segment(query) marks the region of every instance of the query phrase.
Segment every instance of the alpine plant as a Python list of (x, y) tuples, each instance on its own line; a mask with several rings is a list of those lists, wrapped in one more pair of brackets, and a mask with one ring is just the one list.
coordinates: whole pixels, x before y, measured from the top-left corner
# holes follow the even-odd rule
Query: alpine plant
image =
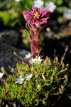
[(22, 12), (22, 13), (24, 17), (27, 22), (27, 24), (26, 24), (28, 29), (30, 30), (30, 35), (31, 49), (31, 58), (36, 58), (34, 57), (39, 56), (43, 59), (45, 59), (44, 53), (40, 42), (40, 35), (39, 34), (41, 29), (47, 24), (47, 19), (49, 18), (49, 14), (50, 12), (48, 9), (48, 11), (45, 9), (43, 9), (43, 6), (39, 9), (38, 10), (35, 8), (34, 7), (32, 4), (32, 10), (31, 10), (28, 8), (27, 7), (28, 11), (27, 13), (26, 11)]

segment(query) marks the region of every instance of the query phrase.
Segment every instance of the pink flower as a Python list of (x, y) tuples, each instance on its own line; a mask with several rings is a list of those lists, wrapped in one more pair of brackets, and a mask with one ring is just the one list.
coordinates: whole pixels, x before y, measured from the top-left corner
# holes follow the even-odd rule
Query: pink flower
[(31, 24), (33, 24), (38, 27), (45, 25), (47, 23), (47, 19), (50, 17), (48, 17), (50, 12), (48, 9), (48, 11), (44, 9), (43, 11), (43, 6), (39, 9), (38, 10), (38, 11), (35, 9), (33, 5), (32, 6), (32, 11), (28, 8), (27, 8), (29, 12), (23, 11), (25, 12), (22, 12), (25, 19), (25, 20)]

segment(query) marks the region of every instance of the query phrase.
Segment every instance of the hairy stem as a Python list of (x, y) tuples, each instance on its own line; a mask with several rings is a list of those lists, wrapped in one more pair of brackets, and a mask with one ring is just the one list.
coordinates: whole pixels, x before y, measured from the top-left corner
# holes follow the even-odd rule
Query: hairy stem
[(45, 58), (44, 54), (43, 49), (40, 42), (40, 35), (39, 34), (41, 29), (36, 27), (34, 24), (31, 24), (27, 23), (27, 27), (30, 31), (30, 37), (31, 47), (31, 51), (32, 55), (31, 53), (31, 58), (36, 58), (34, 57), (39, 56), (43, 59)]

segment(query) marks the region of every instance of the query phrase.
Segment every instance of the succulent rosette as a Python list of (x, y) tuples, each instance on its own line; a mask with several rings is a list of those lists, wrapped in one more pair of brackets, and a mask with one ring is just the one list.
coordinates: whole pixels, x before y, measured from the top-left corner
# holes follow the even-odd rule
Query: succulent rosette
[(33, 4), (32, 6), (32, 10), (31, 10), (28, 8), (27, 8), (29, 12), (23, 11), (25, 12), (22, 12), (24, 17), (26, 21), (35, 25), (38, 27), (41, 27), (39, 26), (43, 25), (47, 23), (47, 19), (50, 17), (48, 17), (50, 12), (49, 9), (47, 12), (46, 9), (43, 9), (43, 5), (39, 10), (38, 8), (38, 12), (36, 8), (34, 8)]
[(27, 10), (28, 8), (28, 12), (24, 11), (25, 12), (22, 12), (24, 17), (27, 22), (27, 27), (30, 31), (30, 39), (31, 47), (31, 51), (32, 55), (31, 53), (31, 58), (36, 58), (36, 56), (39, 56), (43, 59), (45, 59), (45, 57), (40, 41), (40, 35), (39, 34), (41, 29), (47, 24), (47, 20), (49, 17), (48, 18), (49, 14), (49, 11), (45, 10), (47, 9), (43, 9), (43, 6), (39, 9), (38, 10), (35, 8), (34, 7), (32, 4), (32, 9), (31, 11), (28, 7)]

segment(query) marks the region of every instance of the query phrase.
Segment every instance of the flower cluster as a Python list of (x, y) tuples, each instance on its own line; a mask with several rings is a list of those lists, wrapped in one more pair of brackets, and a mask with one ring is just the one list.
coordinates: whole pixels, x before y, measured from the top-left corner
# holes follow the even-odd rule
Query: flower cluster
[(41, 8), (42, 5), (44, 5), (44, 2), (41, 0), (34, 0), (33, 3), (34, 7), (37, 8)]
[[(31, 54), (29, 53), (28, 55), (26, 55), (24, 59), (30, 59), (29, 62), (30, 64), (37, 63), (37, 64), (40, 64), (42, 62), (42, 59), (40, 58), (40, 56), (37, 56), (35, 58), (31, 58)], [(31, 59), (30, 58), (31, 58)]]
[[(39, 33), (42, 28), (47, 24), (47, 20), (49, 17), (48, 18), (49, 14), (50, 11), (48, 11), (45, 9), (43, 9), (43, 5), (40, 9), (37, 10), (34, 6), (33, 4), (32, 6), (32, 10), (31, 10), (28, 8), (27, 8), (29, 12), (23, 11), (25, 12), (22, 12), (24, 17), (27, 22), (27, 27), (30, 31), (30, 35), (28, 36), (30, 36), (31, 48), (31, 59), (32, 57), (31, 62), (31, 63), (35, 62), (36, 64), (36, 62), (40, 63), (42, 61), (39, 61), (41, 56), (43, 60), (44, 58), (45, 60), (45, 56), (43, 50), (43, 49), (40, 43), (40, 37)], [(38, 56), (38, 53), (40, 57), (36, 60), (37, 59), (32, 59), (37, 57), (35, 56)], [(26, 58), (30, 58), (28, 56), (30, 56), (29, 54), (27, 57), (26, 55)]]
[(43, 5), (39, 10), (38, 8), (38, 11), (35, 9), (33, 5), (32, 6), (32, 10), (31, 10), (28, 8), (27, 8), (29, 12), (23, 11), (25, 12), (22, 12), (25, 19), (25, 20), (31, 24), (33, 24), (38, 27), (40, 27), (42, 25), (47, 23), (47, 20), (49, 17), (48, 18), (49, 14), (50, 11), (48, 10), (47, 12), (46, 9), (42, 10), (43, 9)]
[(71, 19), (71, 9), (67, 9), (64, 13), (63, 16), (68, 19)]
[(28, 55), (25, 56), (25, 59), (29, 59), (31, 56), (31, 54), (29, 52)]
[(0, 78), (2, 78), (4, 74), (5, 73), (1, 73), (0, 71)]
[[(5, 100), (12, 101), (16, 100), (15, 99), (24, 106), (28, 107), (28, 104), (31, 107), (36, 106), (36, 103), (38, 107), (40, 107), (40, 104), (44, 106), (43, 107), (47, 106), (45, 104), (47, 104), (48, 107), (49, 105), (48, 106), (49, 102), (48, 104), (49, 101), (49, 96), (52, 95), (59, 95), (63, 93), (65, 88), (64, 88), (67, 83), (68, 79), (67, 80), (67, 76), (65, 72), (67, 69), (67, 65), (65, 66), (63, 62), (63, 61), (62, 59), (60, 64), (58, 61), (58, 58), (56, 58), (52, 61), (48, 57), (40, 64), (33, 64), (33, 68), (31, 64), (29, 65), (24, 62), (21, 63), (17, 63), (17, 67), (14, 69), (13, 67), (10, 71), (14, 74), (12, 75), (7, 75), (9, 76), (5, 79), (2, 79), (3, 83), (4, 83), (4, 87), (0, 87), (0, 104)], [(35, 61), (37, 62), (36, 59), (41, 59), (40, 58), (41, 57), (36, 57)], [(40, 60), (40, 61), (41, 62), (43, 60)], [(41, 98), (41, 102), (40, 100)], [(44, 105), (44, 101), (45, 103)], [(63, 60), (63, 57), (62, 58)], [(51, 103), (52, 105), (52, 102)]]
[(49, 2), (45, 4), (45, 7), (48, 11), (49, 9), (51, 13), (54, 12), (55, 8), (56, 10), (56, 4), (55, 6), (54, 2)]
[(41, 7), (43, 4), (48, 11), (49, 9), (51, 13), (54, 12), (55, 8), (56, 10), (56, 4), (55, 6), (54, 2), (50, 1), (52, 2), (45, 2), (45, 5), (44, 2), (41, 0), (34, 0), (33, 3), (34, 7), (37, 8), (41, 8)]
[(39, 64), (43, 61), (42, 60), (39, 55), (39, 58), (37, 55), (36, 58), (32, 58), (29, 60), (30, 64), (36, 63)]
[(18, 80), (14, 83), (17, 83), (22, 84), (24, 80), (24, 77), (23, 79), (21, 75), (20, 77), (15, 79)]
[(25, 78), (21, 78), (23, 77), (21, 76), (18, 78), (15, 79), (18, 80), (14, 82), (16, 83), (22, 84), (24, 82), (22, 81), (30, 80), (28, 79), (32, 78), (32, 74), (28, 75), (27, 73)]
[(20, 0), (15, 0), (16, 2), (20, 2)]

